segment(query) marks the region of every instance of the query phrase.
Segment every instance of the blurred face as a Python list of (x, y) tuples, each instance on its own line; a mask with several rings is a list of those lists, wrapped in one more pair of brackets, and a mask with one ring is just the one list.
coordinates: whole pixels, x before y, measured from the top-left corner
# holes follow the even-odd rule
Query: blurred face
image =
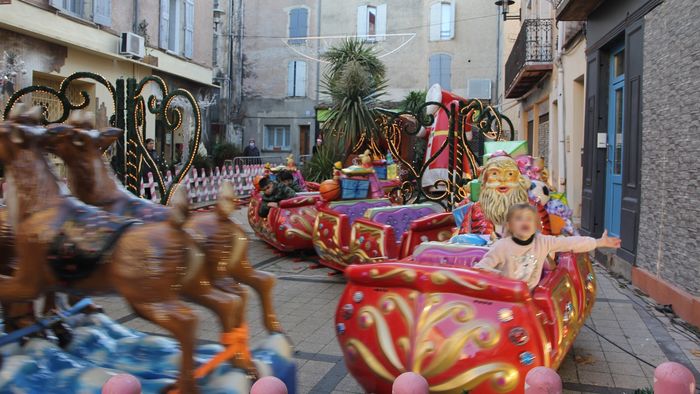
[(255, 146), (255, 142), (254, 140), (250, 140), (249, 142), (249, 146), (253, 147)]
[(531, 237), (536, 232), (537, 226), (537, 216), (531, 211), (526, 209), (522, 209), (515, 212), (508, 222), (508, 229), (510, 233), (518, 239), (525, 240)]
[(155, 145), (154, 141), (149, 141), (146, 145), (147, 150), (155, 150)]
[(274, 188), (272, 183), (270, 181), (262, 190), (262, 191), (265, 195), (269, 195), (268, 196), (272, 194)]

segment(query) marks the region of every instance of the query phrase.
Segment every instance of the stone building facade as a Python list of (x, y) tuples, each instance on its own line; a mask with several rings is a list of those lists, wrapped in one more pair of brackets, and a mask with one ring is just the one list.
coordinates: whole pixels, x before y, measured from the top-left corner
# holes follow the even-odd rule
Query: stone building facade
[(700, 42), (697, 37), (700, 30), (700, 20), (696, 2), (689, 0), (664, 1), (645, 17), (644, 29), (643, 122), (641, 177), (642, 189), (637, 266), (660, 278), (673, 283), (700, 298), (700, 259), (700, 238), (697, 233), (700, 228), (700, 207), (698, 193), (700, 186), (700, 140), (697, 135), (700, 128), (700, 81), (697, 70), (700, 66)]

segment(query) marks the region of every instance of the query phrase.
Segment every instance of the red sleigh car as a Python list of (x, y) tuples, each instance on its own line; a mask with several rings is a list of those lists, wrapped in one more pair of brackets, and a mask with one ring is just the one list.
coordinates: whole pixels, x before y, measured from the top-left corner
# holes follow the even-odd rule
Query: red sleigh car
[(419, 246), (411, 256), (400, 261), (351, 266), (346, 269), (348, 284), (340, 300), (336, 315), (337, 334), (349, 371), (367, 392), (390, 393), (393, 380), (403, 372), (412, 371), (425, 376), (433, 393), (522, 393), (527, 371), (537, 366), (558, 367), (591, 310), (595, 299), (596, 281), (588, 255), (583, 254), (561, 253), (556, 256), (557, 268), (544, 274), (539, 286), (531, 293), (524, 282), (510, 280), (469, 268), (483, 256), (487, 249), (482, 247), (429, 242)]
[(318, 192), (310, 192), (298, 193), (296, 197), (278, 202), (278, 207), (271, 207), (267, 218), (261, 218), (257, 212), (262, 201), (260, 194), (256, 189), (251, 197), (248, 210), (248, 217), (249, 223), (257, 236), (278, 250), (288, 252), (296, 250), (313, 250), (312, 237), (313, 228), (317, 213), (316, 204), (321, 200)]
[(406, 257), (422, 242), (433, 240), (446, 240), (450, 238), (454, 225), (454, 219), (451, 213), (446, 212), (437, 204), (392, 205), (388, 199), (336, 201), (319, 205), (317, 217), (313, 233), (313, 244), (322, 264), (334, 269), (344, 271), (350, 264), (365, 264)]

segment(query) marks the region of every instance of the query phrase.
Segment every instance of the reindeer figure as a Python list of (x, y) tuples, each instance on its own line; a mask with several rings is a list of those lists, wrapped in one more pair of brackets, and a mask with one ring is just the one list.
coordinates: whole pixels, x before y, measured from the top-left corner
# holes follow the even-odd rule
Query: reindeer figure
[[(103, 160), (103, 152), (123, 134), (123, 130), (110, 128), (100, 132), (94, 130), (94, 120), (90, 114), (75, 111), (69, 120), (69, 125), (50, 125), (45, 148), (63, 159), (67, 169), (67, 180), (70, 188), (76, 197), (87, 203), (119, 215), (133, 217), (148, 222), (166, 220), (171, 209), (134, 196), (123, 188), (113, 175), (111, 169)], [(272, 292), (275, 282), (274, 275), (253, 269), (248, 259), (247, 247), (248, 241), (243, 230), (230, 217), (237, 204), (232, 186), (225, 182), (219, 195), (215, 212), (198, 214), (187, 221), (185, 227), (193, 236), (196, 242), (205, 255), (207, 278), (214, 286), (226, 292), (236, 294), (246, 300), (247, 294), (238, 282), (251, 286), (261, 298), (265, 328), (271, 333), (283, 332), (274, 309)], [(241, 314), (241, 322), (246, 315)]]
[(241, 306), (240, 299), (217, 290), (201, 279), (202, 264), (187, 264), (187, 250), (192, 240), (182, 228), (188, 212), (188, 202), (182, 193), (175, 194), (167, 222), (142, 223), (109, 214), (69, 196), (54, 175), (41, 150), (46, 130), (38, 126), (42, 108), (36, 107), (28, 113), (18, 104), (8, 122), (0, 123), (0, 161), (4, 162), (7, 181), (6, 199), (8, 210), (8, 220), (15, 236), (16, 269), (12, 277), (0, 275), (0, 302), (24, 302), (33, 300), (44, 292), (73, 290), (88, 293), (116, 291), (123, 296), (137, 314), (171, 332), (181, 345), (182, 361), (177, 386), (183, 393), (197, 393), (193, 357), (197, 319), (195, 313), (179, 298), (184, 295), (217, 311), (229, 334), (241, 323), (234, 317)]

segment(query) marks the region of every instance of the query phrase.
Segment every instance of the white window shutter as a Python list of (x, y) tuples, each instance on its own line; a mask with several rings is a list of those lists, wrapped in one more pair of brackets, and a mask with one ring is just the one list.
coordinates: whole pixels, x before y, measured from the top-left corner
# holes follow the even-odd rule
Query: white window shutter
[(366, 36), (368, 33), (368, 9), (366, 5), (362, 6), (359, 6), (357, 10), (357, 36)]
[(184, 48), (184, 53), (185, 57), (189, 58), (193, 58), (193, 43), (194, 21), (194, 0), (185, 0), (185, 25)]
[(432, 55), (429, 59), (429, 87), (437, 83), (441, 83), (440, 78), (440, 55)]
[(377, 6), (376, 11), (377, 9), (376, 31), (376, 35), (377, 35), (376, 39), (379, 41), (386, 39), (387, 23), (387, 4), (382, 4)]
[(287, 81), (288, 85), (287, 96), (291, 97), (294, 96), (295, 73), (295, 62), (291, 60), (288, 64), (288, 76)]
[(439, 41), (441, 36), (441, 15), (442, 11), (440, 2), (431, 5), (430, 10), (430, 41)]
[(456, 0), (452, 0), (451, 2), (450, 25), (450, 37), (448, 38), (453, 39), (455, 36), (455, 30), (456, 10)]
[(65, 9), (65, 7), (64, 0), (49, 0), (49, 5), (54, 8), (59, 9)]
[(112, 4), (111, 0), (93, 0), (93, 21), (98, 24), (103, 26), (110, 27), (112, 23), (112, 17), (111, 8)]
[(168, 0), (160, 0), (160, 15), (159, 38), (159, 46), (164, 49), (168, 48), (169, 39), (169, 35), (170, 1)]
[(302, 61), (296, 61), (295, 89), (295, 96), (300, 97), (306, 97), (306, 62)]

